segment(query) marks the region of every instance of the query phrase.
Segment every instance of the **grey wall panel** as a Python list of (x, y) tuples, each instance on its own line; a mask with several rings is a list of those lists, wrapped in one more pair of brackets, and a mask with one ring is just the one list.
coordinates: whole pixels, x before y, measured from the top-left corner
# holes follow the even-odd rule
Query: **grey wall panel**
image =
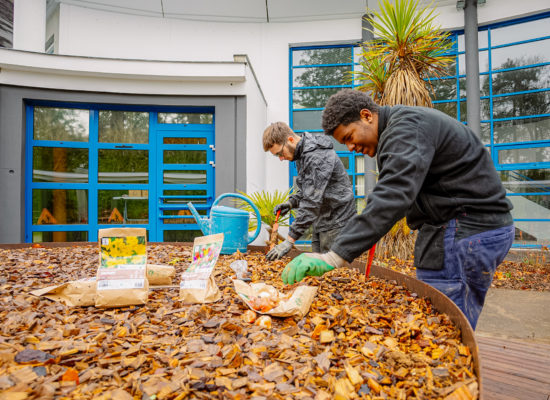
[(246, 104), (244, 97), (222, 96), (156, 96), (60, 91), (0, 85), (0, 243), (17, 243), (24, 242), (25, 184), (25, 99), (70, 102), (158, 106), (206, 106), (215, 108), (216, 164), (215, 182), (217, 195), (227, 192), (246, 189), (246, 131), (245, 110)]

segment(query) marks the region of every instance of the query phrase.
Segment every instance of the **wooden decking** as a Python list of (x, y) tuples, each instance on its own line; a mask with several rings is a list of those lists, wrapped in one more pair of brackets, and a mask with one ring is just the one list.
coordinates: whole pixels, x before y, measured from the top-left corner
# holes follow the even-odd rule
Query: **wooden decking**
[(484, 400), (509, 400), (513, 399), (530, 400), (550, 400), (550, 344), (519, 340), (477, 336), (476, 340), (478, 345), (482, 370), (484, 393)]

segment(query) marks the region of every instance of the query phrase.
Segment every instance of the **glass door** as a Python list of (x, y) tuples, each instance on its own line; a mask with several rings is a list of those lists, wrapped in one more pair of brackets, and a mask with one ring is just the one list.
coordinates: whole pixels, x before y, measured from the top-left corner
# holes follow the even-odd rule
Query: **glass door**
[(156, 174), (157, 219), (155, 240), (169, 242), (193, 241), (194, 237), (203, 235), (187, 205), (191, 201), (201, 216), (206, 217), (214, 199), (215, 177), (214, 170), (215, 164), (214, 129), (213, 113), (163, 113), (159, 112), (156, 129)]

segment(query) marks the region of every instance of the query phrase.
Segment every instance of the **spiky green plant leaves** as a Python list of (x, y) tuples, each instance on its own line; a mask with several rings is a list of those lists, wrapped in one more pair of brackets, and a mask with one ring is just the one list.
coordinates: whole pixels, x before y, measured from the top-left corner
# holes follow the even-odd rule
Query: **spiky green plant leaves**
[(370, 92), (373, 98), (382, 105), (393, 105), (397, 104), (431, 106), (429, 84), (425, 79), (441, 76), (446, 73), (445, 68), (454, 58), (447, 55), (452, 46), (448, 33), (442, 32), (440, 26), (435, 23), (436, 15), (430, 4), (420, 9), (418, 0), (381, 0), (379, 3), (380, 11), (368, 10), (366, 19), (373, 28), (368, 30), (374, 34), (375, 40), (364, 43), (360, 63), (363, 69), (354, 73), (355, 79), (363, 83), (359, 90)]
[[(262, 191), (254, 192), (250, 194), (241, 191), (237, 191), (250, 200), (258, 209), (260, 213), (261, 222), (271, 227), (273, 226), (276, 217), (274, 213), (274, 208), (279, 204), (288, 201), (288, 200), (293, 188), (290, 188), (283, 192), (276, 190), (274, 192)], [(290, 214), (294, 215), (292, 210), (290, 213), (279, 217), (279, 226), (289, 226)], [(241, 200), (237, 204), (238, 207), (251, 213), (254, 214), (252, 207), (246, 202)], [(257, 222), (254, 217), (250, 223), (250, 229), (256, 229)]]

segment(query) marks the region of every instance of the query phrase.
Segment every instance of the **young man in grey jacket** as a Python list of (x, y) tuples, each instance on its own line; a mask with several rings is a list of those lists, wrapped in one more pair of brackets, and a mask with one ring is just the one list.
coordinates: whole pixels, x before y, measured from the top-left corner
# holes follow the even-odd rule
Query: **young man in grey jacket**
[(350, 150), (377, 158), (379, 172), (378, 181), (362, 213), (350, 220), (327, 254), (302, 254), (286, 266), (282, 276), (283, 282), (291, 284), (307, 275), (320, 275), (353, 260), (377, 242), (401, 218), (406, 217), (409, 227), (419, 230), (415, 246), (414, 264), (419, 278), (446, 294), (465, 314), (474, 329), (495, 271), (508, 252), (514, 239), (514, 229), (510, 203), (488, 152), (479, 139), (467, 126), (439, 111), (429, 108), (400, 106), (380, 107), (365, 93), (347, 89), (332, 95), (323, 111), (323, 129)]
[(281, 160), (295, 161), (298, 174), (294, 189), (288, 201), (275, 207), (275, 214), (280, 210), (282, 215), (288, 213), (291, 209), (295, 209), (295, 218), (289, 229), (289, 233), (285, 241), (274, 247), (265, 257), (269, 260), (274, 260), (282, 257), (290, 251), (295, 241), (300, 238), (309, 227), (313, 225), (312, 248), (314, 252), (324, 252), (328, 251), (339, 231), (356, 212), (353, 190), (347, 173), (340, 159), (334, 150), (332, 140), (324, 135), (306, 133), (298, 137), (285, 122), (276, 122), (266, 128), (263, 135), (263, 143), (264, 151), (269, 151)]

